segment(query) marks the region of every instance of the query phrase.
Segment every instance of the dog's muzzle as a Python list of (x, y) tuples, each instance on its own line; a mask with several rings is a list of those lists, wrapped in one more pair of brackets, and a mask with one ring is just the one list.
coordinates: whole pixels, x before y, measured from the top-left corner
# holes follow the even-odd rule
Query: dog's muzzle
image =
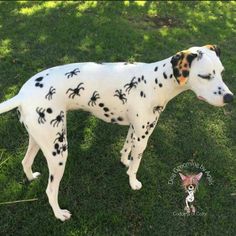
[(232, 103), (234, 98), (234, 96), (232, 94), (228, 93), (224, 95), (223, 98), (223, 102), (226, 103)]
[(194, 190), (195, 186), (194, 188), (194, 184), (193, 186), (192, 184), (188, 186), (188, 190), (190, 191)]

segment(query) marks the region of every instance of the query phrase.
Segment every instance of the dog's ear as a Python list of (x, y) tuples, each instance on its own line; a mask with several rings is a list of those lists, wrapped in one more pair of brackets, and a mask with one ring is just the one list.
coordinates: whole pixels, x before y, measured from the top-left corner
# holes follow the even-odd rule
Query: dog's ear
[(189, 73), (191, 66), (192, 62), (198, 55), (197, 53), (193, 53), (187, 50), (186, 51), (182, 51), (178, 53), (171, 58), (171, 62), (173, 70), (173, 73), (177, 81), (180, 85), (185, 85), (188, 79)]
[(187, 179), (187, 176), (186, 176), (181, 173), (179, 173), (180, 176), (182, 180), (183, 181)]
[(221, 52), (220, 48), (216, 45), (206, 45), (203, 47), (205, 47), (215, 52), (218, 57), (220, 57), (221, 53)]
[(201, 181), (200, 180), (203, 174), (201, 171), (199, 174), (198, 172), (198, 174), (194, 176), (197, 180), (197, 181)]

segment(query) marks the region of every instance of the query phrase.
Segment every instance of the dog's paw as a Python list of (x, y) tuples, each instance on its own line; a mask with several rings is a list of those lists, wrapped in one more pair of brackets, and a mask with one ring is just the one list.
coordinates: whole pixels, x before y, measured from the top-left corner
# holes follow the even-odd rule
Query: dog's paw
[(30, 181), (32, 181), (38, 178), (41, 174), (40, 172), (34, 172), (33, 174), (32, 172), (32, 176), (27, 179)]
[(142, 187), (142, 183), (136, 179), (132, 179), (134, 180), (130, 180), (130, 185), (133, 190), (140, 190)]
[(192, 213), (195, 214), (196, 213), (196, 209), (192, 204), (191, 209)]
[(64, 209), (62, 209), (58, 210), (56, 213), (55, 211), (55, 216), (56, 218), (62, 220), (60, 221), (65, 221), (70, 219), (71, 215), (71, 214), (68, 210)]
[(37, 179), (41, 174), (40, 172), (34, 172), (33, 175), (33, 179)]
[(190, 207), (185, 206), (184, 210), (189, 214), (191, 211)]

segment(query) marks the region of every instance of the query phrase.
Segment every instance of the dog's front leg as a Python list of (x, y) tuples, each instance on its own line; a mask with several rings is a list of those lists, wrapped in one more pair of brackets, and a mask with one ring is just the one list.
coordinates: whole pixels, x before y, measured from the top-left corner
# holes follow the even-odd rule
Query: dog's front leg
[(132, 142), (133, 134), (133, 130), (131, 126), (130, 125), (129, 129), (126, 139), (126, 140), (122, 149), (120, 152), (121, 154), (121, 163), (122, 163), (127, 167), (129, 167), (130, 161), (128, 158), (129, 156), (129, 154), (131, 150)]
[(142, 185), (143, 184), (139, 181), (138, 181), (136, 177), (137, 173), (141, 160), (142, 156), (147, 144), (147, 138), (146, 140), (142, 140), (142, 142), (138, 142), (135, 137), (135, 140), (133, 140), (133, 144), (132, 148), (129, 168), (127, 172), (127, 173), (129, 176), (129, 183), (131, 187), (133, 190), (137, 190), (141, 189)]
[(188, 195), (185, 200), (186, 206), (185, 207), (185, 211), (188, 213), (190, 213), (190, 208), (188, 203), (189, 203), (188, 199)]
[(137, 173), (142, 157), (144, 151), (147, 145), (148, 140), (155, 127), (156, 124), (159, 116), (155, 116), (153, 115), (145, 119), (144, 118), (139, 120), (134, 121), (131, 126), (133, 130), (132, 142), (131, 153), (129, 168), (127, 172), (129, 176), (129, 181), (130, 185), (133, 190), (137, 190), (141, 189), (142, 185), (140, 181), (138, 181), (136, 177)]

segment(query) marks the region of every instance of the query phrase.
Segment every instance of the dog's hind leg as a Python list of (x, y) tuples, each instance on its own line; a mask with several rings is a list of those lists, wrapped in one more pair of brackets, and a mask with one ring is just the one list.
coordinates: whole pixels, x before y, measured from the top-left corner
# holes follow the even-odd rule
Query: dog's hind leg
[(23, 169), (27, 177), (30, 181), (37, 178), (40, 174), (39, 172), (32, 172), (32, 165), (37, 154), (39, 150), (39, 146), (38, 145), (35, 141), (31, 135), (29, 135), (29, 143), (27, 151), (25, 156), (23, 160), (22, 161)]
[(132, 143), (133, 131), (132, 127), (130, 125), (128, 132), (126, 139), (126, 140), (122, 149), (120, 152), (121, 154), (121, 163), (122, 163), (127, 167), (129, 167), (130, 162), (129, 158), (129, 154), (131, 150)]
[[(65, 166), (67, 158), (68, 153), (67, 150), (65, 150), (62, 157), (56, 157), (49, 151), (44, 151), (44, 154), (47, 160), (49, 170), (49, 174), (48, 185), (46, 191), (49, 201), (50, 204), (53, 210), (55, 217), (63, 221), (67, 220), (71, 217), (71, 213), (67, 210), (65, 209), (61, 209), (58, 203), (58, 194), (60, 182), (64, 173)], [(57, 159), (62, 159), (60, 160)]]
[[(48, 198), (50, 204), (53, 210), (55, 217), (63, 221), (69, 219), (71, 215), (69, 211), (60, 208), (58, 201), (58, 195), (60, 182), (63, 176), (68, 154), (66, 127), (66, 114), (64, 110), (60, 109), (52, 108), (48, 109), (44, 116), (39, 116), (36, 110), (36, 113), (32, 108), (26, 117), (24, 117), (24, 123), (27, 125), (29, 134), (34, 138), (30, 141), (34, 140), (38, 144), (44, 155), (46, 159), (48, 165), (49, 173), (48, 183), (46, 191)], [(44, 122), (39, 122), (40, 117), (44, 117)]]

